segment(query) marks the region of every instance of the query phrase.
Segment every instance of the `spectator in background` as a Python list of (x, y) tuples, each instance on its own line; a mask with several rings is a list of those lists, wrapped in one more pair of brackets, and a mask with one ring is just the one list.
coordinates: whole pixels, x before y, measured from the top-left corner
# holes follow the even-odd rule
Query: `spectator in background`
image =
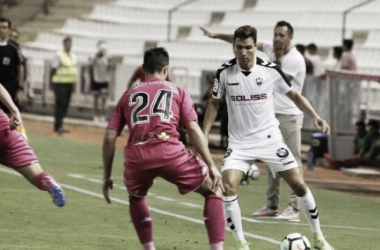
[[(90, 67), (91, 77), (91, 91), (94, 97), (94, 122), (102, 122), (106, 121), (105, 116), (105, 106), (109, 91), (109, 61), (106, 52), (107, 48), (105, 43), (103, 41), (99, 41), (97, 45), (98, 50), (95, 56), (91, 63)], [(101, 99), (100, 108), (99, 105), (99, 99)]]
[[(16, 105), (19, 108), (24, 84), (24, 72), (23, 57), (18, 47), (13, 43), (9, 41), (10, 32), (11, 26), (11, 20), (4, 18), (0, 18), (0, 82), (8, 92), (11, 96), (12, 100)], [(17, 129), (21, 134), (25, 140), (28, 139), (23, 125), (22, 123)], [(0, 107), (6, 114), (10, 115), (9, 111), (4, 104), (0, 103)]]
[(305, 56), (305, 46), (301, 44), (296, 44), (295, 46), (298, 51), (300, 52), (304, 59), (306, 66), (306, 74), (309, 75), (313, 75), (313, 65), (309, 59)]
[(380, 163), (376, 160), (380, 155), (380, 149), (378, 145), (380, 140), (379, 123), (380, 122), (372, 120), (367, 124), (367, 128), (368, 132), (364, 139), (363, 146), (360, 150), (358, 154), (355, 158), (347, 159), (342, 161), (334, 159), (331, 155), (327, 154), (323, 155), (329, 164), (331, 168), (335, 169), (355, 167), (360, 165), (375, 166)]
[(357, 69), (356, 60), (351, 51), (353, 47), (354, 43), (352, 39), (344, 39), (342, 48), (343, 52), (341, 60), (341, 68), (342, 70), (357, 71)]
[(343, 52), (343, 50), (341, 46), (334, 46), (333, 49), (333, 58), (336, 59), (336, 63), (333, 69), (334, 70), (340, 70), (341, 68), (341, 60)]
[(63, 41), (63, 50), (59, 50), (53, 60), (51, 64), (51, 70), (50, 75), (53, 86), (54, 93), (55, 97), (55, 112), (54, 131), (60, 134), (70, 132), (63, 128), (63, 120), (67, 113), (72, 93), (74, 89), (77, 79), (78, 72), (76, 55), (71, 51), (72, 43), (71, 37), (65, 37)]
[[(27, 69), (28, 71), (27, 62), (27, 58), (21, 54), (22, 58), (23, 56), (24, 77), (24, 92), (27, 96), (30, 101), (33, 97), (34, 96), (33, 89), (30, 82), (27, 81), (28, 74)], [(21, 47), (18, 40), (20, 35), (19, 31), (17, 29), (13, 28), (10, 29), (9, 39), (8, 42), (14, 44), (21, 52)]]
[(356, 131), (354, 141), (354, 146), (353, 155), (358, 155), (361, 150), (364, 146), (365, 139), (367, 134), (366, 127), (365, 123), (362, 121), (358, 121), (357, 123), (356, 121), (355, 127)]
[(313, 69), (313, 76), (318, 77), (319, 77), (323, 74), (324, 70), (323, 63), (321, 58), (319, 54), (318, 55), (318, 50), (317, 46), (313, 43), (312, 43), (308, 45), (307, 46), (307, 52), (305, 55), (306, 58), (311, 62)]

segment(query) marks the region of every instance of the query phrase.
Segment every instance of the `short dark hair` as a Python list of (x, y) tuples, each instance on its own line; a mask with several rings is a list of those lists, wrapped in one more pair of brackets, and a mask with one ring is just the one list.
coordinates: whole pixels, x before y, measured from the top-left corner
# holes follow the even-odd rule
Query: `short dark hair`
[(302, 44), (296, 44), (295, 46), (298, 51), (303, 55), (304, 55), (305, 51), (305, 46)]
[(307, 44), (307, 49), (317, 51), (317, 47), (316, 44), (312, 43), (308, 45)]
[(256, 28), (253, 27), (248, 25), (244, 25), (246, 26), (242, 26), (235, 30), (234, 35), (234, 43), (237, 38), (243, 39), (252, 38), (255, 44), (256, 44), (257, 40), (257, 32)]
[(288, 29), (288, 34), (291, 36), (293, 36), (294, 32), (294, 30), (291, 24), (290, 23), (283, 20), (283, 21), (276, 22), (278, 23), (276, 24), (275, 28), (283, 26), (286, 26)]
[(11, 26), (11, 21), (9, 19), (2, 17), (0, 17), (0, 22), (7, 22), (8, 23), (8, 27), (10, 30)]
[(68, 41), (72, 42), (72, 38), (70, 36), (66, 36), (63, 40), (63, 43), (66, 43)]
[(344, 39), (343, 41), (343, 45), (349, 49), (350, 51), (353, 47), (354, 43), (352, 39)]
[(333, 48), (333, 52), (336, 53), (338, 58), (340, 59), (342, 55), (343, 51), (342, 52), (342, 47), (340, 46), (334, 46)]
[(378, 130), (380, 126), (378, 121), (376, 120), (370, 120), (367, 124), (367, 126), (371, 126)]
[(169, 65), (169, 55), (166, 49), (162, 47), (158, 47), (147, 50), (144, 55), (144, 59), (143, 66), (144, 72), (152, 74), (157, 72), (161, 72), (164, 67), (168, 65)]

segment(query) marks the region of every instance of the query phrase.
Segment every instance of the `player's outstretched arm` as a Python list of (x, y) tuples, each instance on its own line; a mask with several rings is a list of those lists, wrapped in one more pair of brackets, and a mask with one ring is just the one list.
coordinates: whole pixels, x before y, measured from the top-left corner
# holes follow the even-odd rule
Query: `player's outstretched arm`
[(208, 136), (212, 126), (216, 118), (219, 107), (220, 101), (219, 99), (211, 98), (209, 99), (209, 100), (205, 113), (204, 121), (202, 130), (207, 140), (208, 140)]
[(314, 124), (316, 128), (321, 129), (322, 133), (329, 134), (330, 130), (330, 128), (327, 122), (318, 115), (308, 100), (297, 91), (295, 89), (291, 89), (286, 95), (294, 102), (299, 109), (308, 115), (314, 120)]
[(220, 187), (224, 192), (222, 182), (222, 177), (214, 162), (213, 161), (208, 147), (206, 138), (202, 132), (198, 124), (194, 121), (190, 121), (186, 126), (186, 130), (188, 134), (191, 143), (197, 151), (208, 166), (210, 170), (210, 176), (213, 181), (213, 191), (215, 191)]
[(104, 136), (103, 143), (102, 151), (103, 161), (103, 168), (104, 172), (103, 177), (103, 195), (105, 199), (108, 203), (112, 203), (111, 202), (108, 191), (113, 188), (112, 169), (113, 162), (115, 151), (117, 135), (117, 131), (107, 128)]
[(10, 122), (10, 129), (14, 129), (22, 123), (21, 116), (19, 110), (14, 103), (11, 97), (6, 89), (0, 84), (0, 100), (8, 109), (11, 113)]
[(233, 43), (233, 35), (229, 34), (215, 33), (212, 32), (206, 28), (202, 26), (200, 26), (200, 28), (203, 32), (205, 36), (207, 36), (211, 38), (215, 38), (218, 39), (231, 43)]

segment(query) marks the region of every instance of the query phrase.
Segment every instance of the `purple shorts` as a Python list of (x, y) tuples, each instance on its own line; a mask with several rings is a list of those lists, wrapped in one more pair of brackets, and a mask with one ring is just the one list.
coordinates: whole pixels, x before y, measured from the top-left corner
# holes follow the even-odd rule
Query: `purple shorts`
[(15, 169), (27, 166), (32, 164), (38, 162), (38, 159), (31, 148), (28, 145), (19, 133), (15, 130), (10, 130), (6, 130), (0, 131), (0, 164), (4, 165), (11, 168)]
[(181, 194), (185, 194), (197, 190), (202, 184), (209, 174), (209, 170), (207, 166), (203, 161), (192, 154), (189, 154), (189, 159), (186, 161), (179, 164), (175, 164), (168, 166), (145, 170), (140, 170), (144, 167), (129, 168), (125, 168), (124, 175), (124, 181), (127, 188), (132, 194), (138, 197), (144, 197), (147, 195), (149, 188), (153, 185), (155, 177), (161, 177), (171, 183), (175, 184)]

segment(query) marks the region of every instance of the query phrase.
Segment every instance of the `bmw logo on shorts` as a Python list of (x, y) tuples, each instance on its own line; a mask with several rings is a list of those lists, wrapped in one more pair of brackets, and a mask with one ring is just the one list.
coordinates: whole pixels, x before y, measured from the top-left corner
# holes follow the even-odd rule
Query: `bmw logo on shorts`
[(276, 155), (281, 158), (284, 158), (288, 156), (289, 155), (289, 151), (288, 150), (284, 148), (280, 148), (279, 150), (278, 148)]

